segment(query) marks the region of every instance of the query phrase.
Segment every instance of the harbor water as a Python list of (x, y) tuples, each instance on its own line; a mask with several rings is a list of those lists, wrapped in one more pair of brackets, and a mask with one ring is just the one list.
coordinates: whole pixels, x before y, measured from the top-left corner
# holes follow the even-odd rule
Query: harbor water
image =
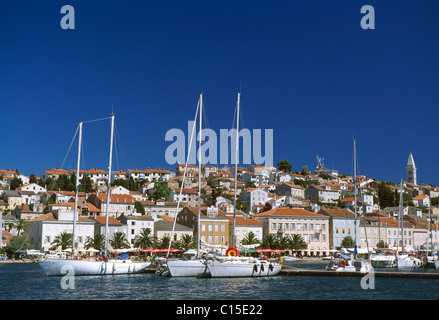
[[(439, 279), (385, 278), (374, 278), (373, 288), (365, 289), (361, 286), (361, 277), (290, 276), (283, 275), (274, 277), (262, 278), (191, 278), (161, 277), (154, 274), (146, 274), (103, 276), (76, 276), (69, 287), (63, 286), (63, 277), (45, 277), (37, 263), (0, 263), (0, 300), (262, 300), (435, 300), (439, 299)], [(315, 270), (324, 270), (328, 262), (320, 261), (300, 261), (288, 262), (287, 267), (293, 268)], [(415, 272), (439, 272), (434, 269), (416, 269)], [(384, 269), (388, 271), (393, 269)]]

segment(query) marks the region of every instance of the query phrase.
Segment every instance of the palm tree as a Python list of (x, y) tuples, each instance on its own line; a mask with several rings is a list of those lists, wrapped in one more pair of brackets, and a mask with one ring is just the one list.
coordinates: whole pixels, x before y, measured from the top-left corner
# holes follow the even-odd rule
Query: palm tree
[(53, 246), (56, 248), (60, 246), (61, 246), (61, 249), (64, 250), (68, 247), (72, 247), (73, 243), (73, 236), (71, 233), (63, 232), (56, 236), (51, 244)]
[(263, 239), (262, 246), (265, 248), (275, 249), (278, 241), (274, 235), (272, 234), (266, 234)]
[(292, 240), (290, 238), (286, 237), (280, 237), (277, 242), (277, 247), (280, 249), (285, 249), (290, 248)]
[(98, 250), (105, 247), (104, 235), (102, 234), (95, 234), (93, 237), (89, 236), (86, 239), (85, 247), (86, 249), (93, 248)]
[(184, 249), (188, 249), (195, 248), (195, 245), (193, 236), (188, 234), (183, 234), (182, 237), (179, 242), (179, 246)]
[(16, 223), (15, 227), (17, 230), (17, 235), (20, 235), (21, 231), (24, 231), (27, 226), (27, 222), (26, 219), (20, 218)]
[(112, 237), (109, 241), (111, 246), (115, 249), (125, 249), (130, 248), (130, 245), (128, 241), (124, 232), (115, 232)]
[(139, 247), (142, 249), (151, 248), (154, 244), (154, 238), (152, 234), (151, 236), (151, 229), (149, 228), (143, 228), (140, 230), (140, 234), (136, 235), (134, 241), (134, 245), (135, 247)]
[(307, 249), (307, 244), (303, 239), (301, 235), (295, 234), (294, 234), (291, 241), (290, 248), (290, 249), (295, 250)]
[(162, 249), (167, 249), (169, 246), (170, 241), (170, 237), (169, 236), (165, 236), (161, 238), (158, 244), (158, 247)]
[(241, 243), (241, 244), (246, 245), (248, 245), (257, 244), (261, 242), (258, 240), (253, 232), (249, 232), (246, 237), (245, 236)]

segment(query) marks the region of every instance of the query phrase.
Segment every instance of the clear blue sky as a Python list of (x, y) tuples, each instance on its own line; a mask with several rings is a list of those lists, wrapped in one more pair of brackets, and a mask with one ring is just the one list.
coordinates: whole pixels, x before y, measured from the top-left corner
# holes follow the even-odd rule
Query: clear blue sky
[[(170, 143), (164, 140), (168, 129), (177, 128), (187, 131), (187, 121), (193, 119), (199, 93), (203, 90), (208, 126), (217, 131), (232, 127), (237, 91), (242, 91), (242, 126), (251, 129), (274, 129), (274, 163), (286, 158), (299, 172), (304, 164), (313, 170), (316, 165), (316, 153), (325, 158), (325, 166), (352, 175), (352, 138), (357, 140), (360, 173), (381, 180), (398, 180), (405, 175), (405, 167), (411, 149), (418, 169), (418, 182), (439, 185), (438, 146), (439, 68), (439, 1), (414, 1), (205, 1), (75, 1), (71, 0), (27, 1), (4, 0), (0, 12), (0, 75), (1, 145), (0, 168), (17, 168), (24, 173), (41, 175), (44, 170), (61, 165), (79, 122), (110, 116), (113, 104), (118, 132), (117, 151), (113, 169), (159, 167), (176, 168), (166, 163), (165, 152)], [(109, 122), (96, 122), (84, 126), (84, 168), (108, 168)], [(375, 7), (375, 30), (364, 30), (360, 28), (361, 8), (365, 3)], [(75, 10), (75, 30), (63, 30), (60, 26), (62, 5), (72, 5)], [(74, 144), (63, 167), (68, 170), (76, 166), (76, 148)]]

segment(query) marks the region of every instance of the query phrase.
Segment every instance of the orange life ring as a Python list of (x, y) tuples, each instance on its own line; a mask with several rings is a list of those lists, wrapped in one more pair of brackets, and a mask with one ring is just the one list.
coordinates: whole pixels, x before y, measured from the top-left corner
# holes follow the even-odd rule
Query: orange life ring
[(341, 267), (345, 267), (346, 265), (346, 261), (345, 260), (341, 260), (339, 264)]
[(236, 248), (232, 247), (229, 247), (226, 252), (226, 255), (229, 256), (233, 257), (238, 256), (239, 256), (239, 252)]

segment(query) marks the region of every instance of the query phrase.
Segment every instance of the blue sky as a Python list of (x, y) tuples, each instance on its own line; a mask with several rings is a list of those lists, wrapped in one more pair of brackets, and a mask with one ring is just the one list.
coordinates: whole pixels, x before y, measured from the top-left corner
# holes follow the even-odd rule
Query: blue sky
[[(175, 127), (187, 132), (187, 121), (193, 119), (199, 93), (203, 91), (206, 115), (205, 123), (217, 132), (232, 127), (237, 94), (241, 89), (242, 127), (250, 129), (274, 129), (274, 163), (286, 158), (299, 171), (305, 164), (312, 170), (316, 165), (316, 154), (324, 158), (326, 166), (352, 175), (352, 138), (357, 140), (359, 173), (381, 180), (398, 180), (405, 177), (405, 167), (411, 149), (418, 169), (418, 182), (439, 185), (438, 147), (439, 58), (439, 2), (434, 1), (191, 1), (95, 1), (52, 0), (39, 2), (5, 0), (0, 11), (0, 103), (2, 123), (0, 127), (1, 147), (0, 168), (18, 168), (22, 173), (40, 175), (46, 169), (61, 166), (79, 122), (106, 117), (114, 110), (118, 136), (113, 169), (175, 167), (166, 163), (165, 152), (170, 143), (165, 141), (166, 132)], [(109, 121), (86, 124), (84, 128), (84, 168), (108, 168)], [(361, 7), (367, 3), (375, 8), (375, 30), (364, 30), (360, 27)], [(63, 30), (60, 26), (62, 5), (72, 5), (75, 10), (75, 30)], [(76, 144), (69, 153), (63, 168), (69, 170), (76, 166)]]

